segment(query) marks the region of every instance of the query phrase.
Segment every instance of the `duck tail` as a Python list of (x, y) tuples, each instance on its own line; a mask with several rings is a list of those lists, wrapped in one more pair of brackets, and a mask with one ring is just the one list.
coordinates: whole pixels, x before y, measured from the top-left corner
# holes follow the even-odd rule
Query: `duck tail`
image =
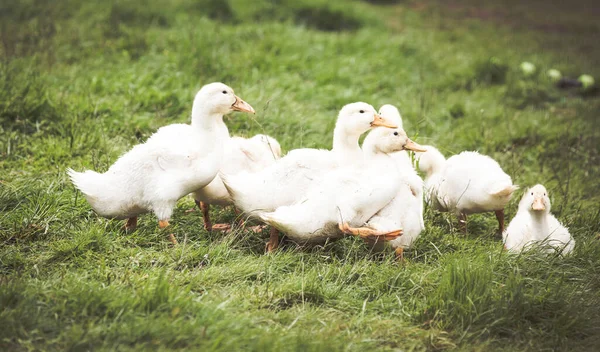
[(245, 192), (244, 187), (244, 176), (247, 173), (243, 172), (235, 175), (229, 175), (219, 172), (219, 175), (233, 202), (236, 207), (247, 213), (251, 212), (256, 209), (250, 209), (249, 206), (245, 200), (250, 196)]
[(274, 216), (274, 212), (257, 212), (254, 214), (264, 222), (270, 225), (273, 225), (273, 222), (276, 221)]
[(289, 222), (290, 219), (287, 217), (285, 213), (281, 213), (277, 210), (272, 212), (265, 212), (261, 211), (259, 212), (255, 212), (257, 218), (258, 218), (265, 223), (271, 226), (284, 233), (288, 233), (288, 230), (296, 227), (294, 222)]
[(503, 183), (501, 185), (500, 183), (495, 185), (490, 189), (490, 194), (497, 197), (509, 197), (520, 187), (517, 185), (515, 185)]
[(75, 187), (79, 190), (88, 198), (96, 198), (101, 191), (103, 187), (106, 187), (106, 183), (102, 175), (94, 171), (88, 170), (84, 172), (77, 172), (70, 168), (68, 168), (67, 173), (71, 181)]

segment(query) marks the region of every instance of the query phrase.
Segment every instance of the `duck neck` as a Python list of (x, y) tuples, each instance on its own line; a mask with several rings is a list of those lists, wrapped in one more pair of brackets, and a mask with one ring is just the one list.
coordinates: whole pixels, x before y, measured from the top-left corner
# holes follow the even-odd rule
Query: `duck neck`
[(366, 139), (363, 145), (363, 153), (366, 161), (373, 162), (387, 162), (393, 160), (391, 154), (387, 152), (382, 151), (375, 143), (371, 143), (374, 139)]
[(348, 133), (340, 127), (336, 127), (334, 131), (333, 146), (332, 150), (337, 156), (339, 162), (344, 163), (352, 163), (363, 159), (362, 151), (359, 144), (360, 133)]
[(217, 113), (208, 113), (199, 109), (198, 110), (195, 105), (192, 112), (191, 126), (201, 136), (199, 137), (206, 147), (210, 148), (212, 147), (221, 149), (224, 142), (230, 138), (228, 129), (223, 120), (223, 114)]
[(543, 240), (550, 234), (549, 232), (548, 217), (546, 212), (540, 211), (532, 211), (530, 212), (532, 220), (534, 233), (537, 240)]

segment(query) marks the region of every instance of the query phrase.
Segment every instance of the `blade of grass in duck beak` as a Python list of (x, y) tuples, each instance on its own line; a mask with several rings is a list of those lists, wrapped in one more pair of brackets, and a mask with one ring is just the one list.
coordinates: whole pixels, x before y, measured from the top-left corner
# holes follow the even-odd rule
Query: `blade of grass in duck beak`
[(240, 98), (237, 95), (235, 96), (236, 100), (232, 106), (232, 109), (235, 111), (245, 112), (254, 114), (256, 112), (255, 111), (252, 106)]
[(540, 211), (545, 210), (545, 206), (542, 200), (542, 198), (538, 198), (534, 200), (532, 207), (533, 210)]
[(409, 139), (408, 139), (406, 144), (404, 145), (404, 149), (413, 151), (418, 152), (426, 152), (427, 150), (423, 147)]
[(390, 128), (397, 128), (397, 125), (394, 123), (377, 114), (374, 114), (374, 121), (370, 123), (372, 127), (376, 127), (378, 126)]

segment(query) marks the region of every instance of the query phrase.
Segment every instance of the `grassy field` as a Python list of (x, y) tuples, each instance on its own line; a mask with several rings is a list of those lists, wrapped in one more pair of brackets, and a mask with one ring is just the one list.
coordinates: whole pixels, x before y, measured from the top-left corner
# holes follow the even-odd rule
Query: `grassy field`
[[(500, 350), (597, 350), (600, 340), (600, 97), (597, 90), (559, 90), (543, 74), (551, 67), (574, 79), (584, 72), (600, 79), (599, 8), (593, 1), (558, 6), (539, 1), (522, 4), (518, 1), (474, 7), (475, 1), (456, 2), (281, 0), (193, 0), (149, 1), (142, 6), (130, 1), (95, 2), (23, 0), (0, 3), (0, 350), (300, 350)], [(522, 188), (541, 182), (548, 187), (556, 216), (569, 227), (577, 243), (573, 256), (507, 255), (494, 234), (497, 225), (493, 214), (470, 217), (468, 237), (458, 232), (450, 216), (426, 210), (426, 229), (402, 264), (394, 262), (391, 252), (372, 254), (360, 240), (349, 238), (317, 248), (301, 249), (288, 242), (274, 255), (263, 255), (267, 233), (260, 236), (241, 229), (226, 235), (203, 231), (200, 212), (184, 213), (194, 205), (190, 198), (181, 199), (171, 223), (181, 243), (173, 247), (158, 230), (154, 216), (143, 216), (136, 232), (127, 235), (120, 232), (121, 222), (99, 218), (66, 178), (65, 168), (105, 170), (124, 152), (165, 124), (188, 121), (194, 94), (204, 83), (223, 81), (257, 109), (256, 117), (235, 113), (226, 120), (232, 134), (249, 136), (261, 132), (277, 137), (285, 151), (301, 147), (329, 147), (337, 110), (346, 103), (363, 100), (377, 107), (388, 102), (401, 107), (407, 132), (420, 143), (436, 145), (448, 155), (464, 150), (478, 150), (494, 157)], [(233, 209), (212, 209), (215, 222), (233, 220)], [(537, 74), (525, 78), (518, 66), (525, 60), (537, 65)], [(510, 220), (515, 212), (521, 190), (506, 212)]]

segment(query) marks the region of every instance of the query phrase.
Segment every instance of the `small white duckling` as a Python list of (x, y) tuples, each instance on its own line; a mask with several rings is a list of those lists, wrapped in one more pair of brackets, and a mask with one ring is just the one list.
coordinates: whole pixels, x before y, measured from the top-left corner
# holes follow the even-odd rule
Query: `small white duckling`
[(475, 152), (467, 151), (453, 156), (446, 160), (439, 150), (431, 146), (425, 146), (428, 152), (423, 154), (417, 153), (419, 169), (426, 174), (425, 187), (426, 200), (434, 209), (456, 213), (459, 218), (459, 224), (462, 230), (466, 233), (467, 214), (494, 211), (499, 224), (500, 234), (504, 231), (504, 210), (514, 191), (519, 188), (512, 183), (511, 177), (505, 173), (497, 162), (488, 156)]
[[(235, 175), (221, 175), (222, 181), (233, 199), (235, 206), (247, 214), (252, 216), (255, 211), (274, 211), (277, 207), (293, 204), (303, 197), (311, 186), (316, 183), (327, 173), (343, 165), (349, 165), (363, 162), (362, 151), (358, 143), (361, 135), (374, 127), (380, 126), (392, 128), (397, 127), (377, 114), (374, 108), (366, 103), (358, 102), (345, 105), (339, 112), (334, 131), (332, 151), (307, 148), (293, 150), (274, 164), (256, 173), (241, 172)], [(278, 233), (272, 227), (267, 248), (269, 252), (277, 248), (278, 244)]]
[[(159, 220), (160, 229), (167, 227), (177, 201), (184, 196), (209, 184), (217, 174), (223, 158), (223, 145), (229, 138), (229, 132), (223, 120), (223, 115), (235, 111), (254, 113), (254, 109), (247, 103), (235, 95), (232, 89), (225, 84), (216, 82), (203, 86), (196, 95), (192, 109), (191, 124), (174, 124), (160, 128), (145, 143), (137, 145), (121, 157), (103, 174), (94, 171), (76, 172), (71, 169), (67, 170), (72, 182), (84, 195), (94, 210), (103, 217), (119, 219), (128, 219), (124, 230), (132, 230), (137, 224), (137, 216), (147, 212), (153, 212)], [(176, 243), (174, 235), (169, 234), (171, 242)]]
[[(267, 167), (272, 164), (281, 157), (281, 147), (277, 140), (267, 135), (259, 134), (251, 138), (246, 138), (235, 136), (228, 141), (225, 146), (224, 162), (221, 168), (220, 172), (226, 175), (233, 175), (243, 171), (253, 172), (257, 172)], [(193, 193), (195, 202), (202, 212), (204, 223), (204, 227), (207, 231), (218, 230), (216, 231), (226, 230), (232, 227), (228, 224), (218, 224), (212, 225), (209, 213), (210, 205), (228, 206), (233, 204), (232, 200), (219, 175), (217, 175), (208, 185)]]
[(363, 145), (366, 155), (363, 163), (342, 167), (329, 173), (310, 188), (303, 199), (292, 205), (279, 207), (273, 212), (259, 212), (258, 215), (262, 220), (283, 232), (294, 241), (302, 243), (313, 243), (338, 238), (346, 234), (356, 235), (366, 239), (377, 239), (392, 240), (403, 232), (398, 228), (388, 231), (379, 231), (363, 226), (365, 222), (386, 205), (397, 194), (399, 183), (395, 162), (390, 153), (406, 149), (424, 151), (421, 147), (410, 140), (402, 129), (377, 128), (371, 132)]
[[(398, 259), (402, 259), (404, 249), (410, 247), (424, 229), (423, 212), (423, 181), (418, 175), (413, 166), (407, 151), (404, 150), (390, 154), (398, 167), (400, 184), (397, 195), (382, 209), (367, 222), (367, 226), (383, 232), (399, 228), (403, 228), (403, 235), (389, 242), (395, 250)], [(402, 123), (402, 118), (397, 108), (389, 104), (381, 107), (379, 111), (380, 115), (396, 123), (401, 129)], [(384, 242), (377, 242), (374, 247), (380, 247)], [(367, 139), (371, 138), (370, 134)]]
[(562, 254), (568, 254), (573, 250), (575, 243), (568, 230), (550, 213), (551, 207), (550, 201), (547, 190), (543, 185), (539, 184), (527, 190), (520, 201), (517, 213), (510, 223), (503, 235), (504, 244), (506, 249), (514, 252), (518, 252), (535, 243), (543, 242), (555, 248), (549, 250), (562, 250)]

